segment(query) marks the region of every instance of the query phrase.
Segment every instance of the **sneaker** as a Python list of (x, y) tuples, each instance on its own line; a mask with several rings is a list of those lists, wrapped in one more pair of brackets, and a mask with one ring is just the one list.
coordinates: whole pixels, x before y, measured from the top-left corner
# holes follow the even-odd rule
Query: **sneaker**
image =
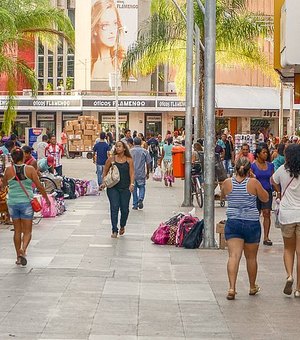
[(138, 207), (133, 206), (132, 209), (134, 210), (138, 210)]
[(300, 298), (300, 291), (298, 290), (297, 289), (294, 293), (294, 297), (296, 298)]
[(143, 207), (143, 201), (141, 200), (139, 200), (138, 204), (138, 208), (141, 209), (143, 209), (144, 205)]
[(111, 238), (117, 238), (118, 234), (117, 232), (113, 232), (111, 235)]
[(294, 281), (292, 277), (291, 276), (287, 278), (286, 283), (284, 288), (283, 293), (287, 295), (291, 295), (292, 294), (292, 290), (293, 282)]

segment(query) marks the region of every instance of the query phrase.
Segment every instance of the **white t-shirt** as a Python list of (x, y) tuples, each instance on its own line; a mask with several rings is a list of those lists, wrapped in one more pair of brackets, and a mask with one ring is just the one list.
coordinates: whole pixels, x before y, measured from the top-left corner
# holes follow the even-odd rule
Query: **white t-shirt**
[[(280, 203), (279, 213), (278, 218), (280, 223), (283, 224), (300, 223), (300, 177), (292, 179), (289, 172), (284, 168), (284, 164), (278, 168), (278, 169), (273, 175), (273, 179), (275, 183), (281, 185), (281, 193), (284, 194)], [(287, 191), (285, 190), (288, 185)], [(291, 179), (293, 181), (290, 183)]]

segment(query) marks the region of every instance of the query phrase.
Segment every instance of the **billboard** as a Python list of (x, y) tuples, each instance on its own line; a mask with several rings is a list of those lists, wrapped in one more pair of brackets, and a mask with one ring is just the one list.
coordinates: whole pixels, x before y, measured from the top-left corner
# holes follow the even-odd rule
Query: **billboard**
[(116, 67), (119, 71), (127, 50), (130, 45), (136, 41), (138, 28), (138, 0), (91, 0), (91, 80), (103, 80), (108, 81), (110, 73), (114, 73)]

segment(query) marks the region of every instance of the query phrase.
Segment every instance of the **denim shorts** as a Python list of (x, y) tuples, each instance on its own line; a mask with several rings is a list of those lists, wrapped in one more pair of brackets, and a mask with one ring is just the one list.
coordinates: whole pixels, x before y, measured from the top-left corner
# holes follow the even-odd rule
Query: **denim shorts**
[(34, 213), (30, 202), (26, 203), (21, 203), (12, 205), (8, 205), (8, 207), (9, 213), (12, 219), (24, 219), (29, 220), (33, 219), (33, 215)]
[(228, 240), (234, 238), (236, 238), (243, 239), (245, 243), (260, 243), (261, 233), (261, 228), (260, 221), (256, 221), (237, 219), (228, 219), (225, 226), (225, 239)]

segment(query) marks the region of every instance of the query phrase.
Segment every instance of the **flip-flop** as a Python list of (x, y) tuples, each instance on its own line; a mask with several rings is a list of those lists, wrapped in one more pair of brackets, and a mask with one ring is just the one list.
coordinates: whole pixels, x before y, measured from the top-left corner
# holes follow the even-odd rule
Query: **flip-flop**
[(22, 266), (26, 266), (27, 264), (27, 259), (23, 256), (19, 255), (21, 256), (19, 256), (21, 263)]

